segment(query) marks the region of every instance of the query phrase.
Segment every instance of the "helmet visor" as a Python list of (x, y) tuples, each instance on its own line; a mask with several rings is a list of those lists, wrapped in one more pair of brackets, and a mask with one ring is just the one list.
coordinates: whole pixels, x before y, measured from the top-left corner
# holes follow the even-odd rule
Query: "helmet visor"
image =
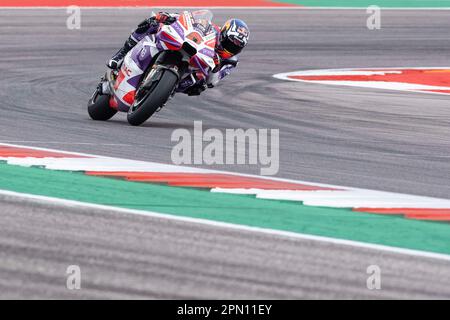
[(232, 56), (237, 54), (241, 52), (243, 48), (243, 47), (240, 43), (239, 45), (232, 41), (228, 38), (226, 38), (222, 40), (221, 44), (222, 48), (224, 51)]

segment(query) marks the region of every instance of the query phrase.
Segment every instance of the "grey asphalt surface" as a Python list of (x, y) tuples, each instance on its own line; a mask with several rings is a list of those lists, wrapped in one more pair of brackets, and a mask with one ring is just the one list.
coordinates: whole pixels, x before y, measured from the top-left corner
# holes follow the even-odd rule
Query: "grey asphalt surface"
[[(0, 126), (1, 142), (6, 142), (159, 162), (170, 163), (171, 133), (178, 128), (192, 129), (194, 120), (202, 120), (205, 128), (280, 128), (280, 176), (310, 181), (450, 198), (450, 107), (450, 97), (436, 95), (326, 86), (286, 82), (272, 78), (275, 73), (317, 68), (449, 66), (448, 11), (383, 11), (381, 31), (368, 31), (365, 11), (287, 10), (265, 11), (214, 10), (218, 24), (231, 15), (246, 19), (252, 30), (251, 42), (241, 59), (238, 70), (218, 87), (196, 98), (177, 95), (169, 105), (142, 127), (130, 127), (122, 114), (105, 123), (90, 121), (84, 107), (102, 72), (105, 61), (121, 45), (131, 29), (147, 13), (142, 10), (82, 10), (82, 30), (67, 30), (65, 10), (0, 10)], [(450, 264), (438, 261), (300, 240), (295, 240), (127, 215), (52, 207), (2, 199), (1, 231), (0, 297), (57, 297), (238, 298), (326, 298), (385, 297), (389, 298), (450, 297)], [(64, 272), (68, 264), (79, 264), (86, 269), (86, 284), (80, 292), (66, 291)], [(386, 271), (382, 290), (375, 292), (365, 289), (366, 267), (376, 263)], [(260, 168), (249, 166), (218, 166), (223, 170), (258, 173)]]
[[(0, 242), (0, 298), (112, 298), (199, 299), (287, 299), (298, 298), (322, 299), (379, 298), (450, 298), (450, 263), (433, 259), (418, 258), (402, 255), (312, 241), (294, 239), (233, 230), (170, 220), (86, 209), (77, 209), (56, 205), (41, 204), (27, 200), (0, 196), (2, 206)], [(79, 265), (81, 272), (81, 290), (68, 290), (66, 286), (66, 270), (69, 265)], [(366, 283), (368, 276), (366, 272), (369, 265), (379, 265), (381, 272), (381, 290), (368, 290)]]

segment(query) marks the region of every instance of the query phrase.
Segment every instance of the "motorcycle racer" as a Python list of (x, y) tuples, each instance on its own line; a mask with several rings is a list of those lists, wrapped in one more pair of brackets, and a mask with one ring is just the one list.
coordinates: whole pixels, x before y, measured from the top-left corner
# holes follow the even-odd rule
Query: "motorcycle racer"
[[(214, 61), (217, 66), (209, 72), (207, 76), (199, 72), (193, 73), (189, 76), (181, 80), (176, 91), (185, 93), (189, 95), (199, 95), (207, 88), (213, 88), (221, 80), (230, 73), (232, 69), (236, 67), (238, 63), (238, 54), (244, 49), (248, 42), (249, 36), (249, 30), (247, 25), (242, 20), (236, 19), (229, 19), (221, 29), (217, 25), (212, 25), (213, 30), (216, 34), (217, 38), (215, 51), (216, 53)], [(145, 69), (144, 64), (150, 60), (158, 53), (164, 49), (160, 44), (156, 43), (154, 35), (157, 33), (162, 24), (171, 24), (177, 20), (179, 14), (171, 14), (164, 12), (159, 12), (139, 24), (126, 41), (123, 47), (112, 57), (107, 66), (112, 69), (119, 69), (126, 54), (131, 50), (137, 50), (133, 53), (143, 65), (138, 65), (139, 69)], [(195, 26), (200, 29), (205, 28), (210, 25), (199, 23)], [(149, 40), (153, 42), (153, 46), (145, 45), (145, 40)], [(140, 70), (136, 70), (138, 75)]]

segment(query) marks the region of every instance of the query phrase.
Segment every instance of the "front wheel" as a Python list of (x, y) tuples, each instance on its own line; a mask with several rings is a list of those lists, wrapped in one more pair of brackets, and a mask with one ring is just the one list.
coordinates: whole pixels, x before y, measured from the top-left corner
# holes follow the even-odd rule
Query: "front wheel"
[(166, 103), (173, 91), (178, 81), (177, 75), (168, 70), (163, 70), (159, 80), (155, 81), (148, 89), (142, 87), (136, 92), (135, 102), (128, 112), (127, 117), (129, 124), (136, 126), (140, 125), (148, 119), (160, 108)]
[(118, 111), (110, 107), (109, 103), (110, 95), (100, 95), (97, 88), (96, 90), (91, 98), (88, 103), (88, 113), (90, 117), (94, 120), (104, 121), (108, 120), (114, 116)]

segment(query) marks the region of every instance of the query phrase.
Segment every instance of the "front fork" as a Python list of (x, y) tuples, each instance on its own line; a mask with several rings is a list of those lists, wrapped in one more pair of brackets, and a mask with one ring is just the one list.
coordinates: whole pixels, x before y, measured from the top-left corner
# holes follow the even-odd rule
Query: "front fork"
[[(142, 102), (150, 92), (154, 90), (162, 76), (164, 72), (170, 72), (174, 73), (177, 77), (179, 82), (180, 78), (178, 66), (171, 66), (161, 65), (155, 62), (155, 63), (150, 70), (145, 76), (136, 92), (134, 104), (129, 108), (132, 113)], [(172, 90), (168, 99), (156, 112), (159, 112), (174, 95), (176, 91), (175, 91), (178, 85), (178, 81)]]
[[(138, 96), (142, 99), (141, 95), (144, 93), (145, 94), (149, 91), (153, 90), (153, 86), (157, 84), (161, 77), (164, 72), (171, 72), (176, 75), (178, 80), (171, 93), (168, 100), (170, 100), (174, 95), (179, 82), (182, 76), (185, 72), (188, 66), (188, 62), (186, 61), (185, 57), (181, 52), (177, 51), (162, 51), (156, 58), (150, 70), (144, 77), (139, 88), (136, 93), (136, 98), (135, 102), (139, 103)], [(168, 102), (166, 101), (163, 106)]]

